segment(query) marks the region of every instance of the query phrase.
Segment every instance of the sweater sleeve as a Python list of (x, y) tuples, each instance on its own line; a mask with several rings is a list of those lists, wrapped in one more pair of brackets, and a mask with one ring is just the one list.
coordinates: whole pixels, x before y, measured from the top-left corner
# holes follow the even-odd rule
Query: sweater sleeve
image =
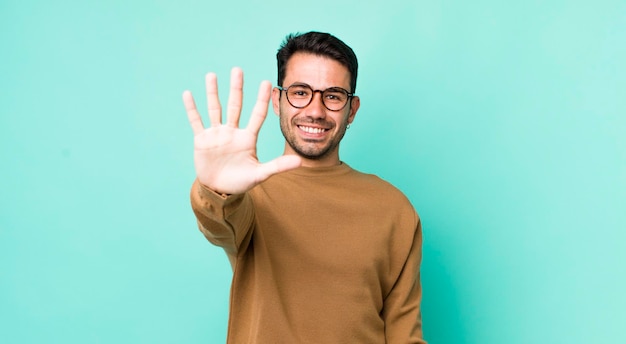
[(385, 325), (385, 331), (386, 343), (393, 344), (404, 344), (408, 343), (419, 344), (426, 344), (423, 338), (421, 314), (421, 303), (422, 293), (420, 279), (420, 271), (422, 244), (422, 233), (420, 220), (417, 217), (417, 224), (415, 230), (411, 248), (398, 279), (391, 291), (385, 299), (382, 315)]
[(218, 194), (204, 186), (196, 179), (192, 186), (190, 195), (192, 208), (197, 219), (199, 228), (209, 242), (224, 249), (233, 268), (238, 254), (246, 249), (249, 243), (252, 232), (253, 221), (254, 217), (254, 209), (251, 198), (247, 193), (243, 194), (226, 196)]

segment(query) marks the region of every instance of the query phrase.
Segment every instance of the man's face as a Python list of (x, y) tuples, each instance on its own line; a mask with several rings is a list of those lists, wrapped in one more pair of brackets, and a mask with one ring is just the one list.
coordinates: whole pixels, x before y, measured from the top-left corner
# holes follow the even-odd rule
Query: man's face
[[(281, 130), (286, 140), (285, 154), (296, 154), (318, 165), (334, 164), (339, 162), (338, 147), (347, 127), (353, 120), (360, 105), (358, 97), (351, 98), (345, 107), (338, 111), (330, 111), (323, 105), (321, 92), (315, 92), (311, 103), (303, 108), (296, 108), (289, 104), (285, 93), (275, 88), (272, 94), (274, 112), (280, 116), (280, 124)], [(296, 83), (309, 85), (314, 90), (323, 90), (333, 87), (340, 87), (350, 92), (350, 74), (347, 68), (332, 59), (307, 53), (295, 53), (287, 62), (285, 77), (282, 86), (286, 88)]]

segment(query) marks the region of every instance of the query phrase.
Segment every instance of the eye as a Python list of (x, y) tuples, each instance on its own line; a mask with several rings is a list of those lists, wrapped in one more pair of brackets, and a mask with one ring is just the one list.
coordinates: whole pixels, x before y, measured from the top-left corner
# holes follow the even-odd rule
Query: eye
[(331, 90), (326, 92), (325, 93), (325, 99), (335, 102), (343, 102), (347, 98), (346, 94), (340, 91)]
[(293, 97), (304, 98), (309, 97), (310, 93), (310, 91), (307, 87), (299, 86), (293, 86), (289, 88), (289, 95)]

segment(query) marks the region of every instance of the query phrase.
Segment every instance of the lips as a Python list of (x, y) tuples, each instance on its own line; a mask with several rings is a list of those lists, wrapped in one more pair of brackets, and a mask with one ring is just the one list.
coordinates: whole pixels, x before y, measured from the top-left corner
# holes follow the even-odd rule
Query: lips
[(311, 134), (321, 134), (327, 131), (328, 129), (323, 128), (306, 126), (302, 125), (298, 125), (298, 128), (306, 133)]

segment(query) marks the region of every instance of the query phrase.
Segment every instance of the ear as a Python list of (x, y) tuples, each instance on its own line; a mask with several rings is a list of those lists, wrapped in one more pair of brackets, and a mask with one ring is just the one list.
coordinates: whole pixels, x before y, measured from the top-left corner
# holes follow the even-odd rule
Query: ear
[(271, 98), (272, 100), (272, 106), (274, 111), (276, 115), (280, 115), (280, 100), (281, 92), (278, 88), (274, 87), (272, 90)]
[(348, 124), (352, 123), (360, 106), (360, 99), (358, 96), (354, 96), (351, 100), (351, 101), (348, 118)]

